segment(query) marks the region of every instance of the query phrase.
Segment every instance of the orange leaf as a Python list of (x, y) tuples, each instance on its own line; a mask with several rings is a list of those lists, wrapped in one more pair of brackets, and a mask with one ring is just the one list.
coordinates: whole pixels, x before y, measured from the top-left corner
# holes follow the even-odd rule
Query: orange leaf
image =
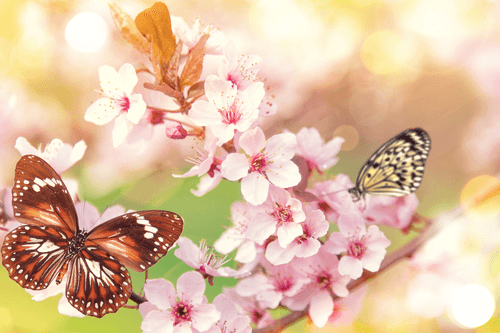
[(176, 47), (176, 41), (171, 28), (171, 24), (170, 15), (167, 6), (161, 2), (156, 2), (153, 6), (139, 13), (135, 19), (136, 26), (139, 30), (152, 44), (150, 58), (154, 68), (156, 78), (158, 82), (162, 82), (162, 67), (168, 63), (173, 54)]
[(125, 12), (115, 3), (109, 3), (112, 18), (117, 28), (120, 32), (123, 38), (129, 43), (133, 45), (136, 49), (142, 53), (150, 53), (150, 43), (143, 35), (136, 26), (132, 18)]
[(204, 34), (196, 44), (190, 51), (181, 75), (180, 79), (181, 91), (184, 86), (191, 86), (196, 83), (199, 79), (201, 75), (203, 68), (203, 60), (205, 53), (205, 44), (210, 36), (208, 34)]
[(178, 72), (179, 62), (183, 45), (182, 41), (179, 41), (173, 54), (168, 63), (169, 64), (165, 64), (162, 68), (162, 72), (163, 82), (168, 85), (173, 89), (178, 90), (179, 86)]

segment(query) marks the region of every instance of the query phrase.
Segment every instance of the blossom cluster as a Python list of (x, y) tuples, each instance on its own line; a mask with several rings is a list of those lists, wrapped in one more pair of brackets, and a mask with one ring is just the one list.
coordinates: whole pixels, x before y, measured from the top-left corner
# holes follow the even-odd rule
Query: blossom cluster
[[(151, 61), (141, 67), (126, 63), (117, 70), (106, 65), (98, 69), (102, 95), (86, 111), (84, 119), (97, 125), (104, 125), (114, 120), (112, 139), (115, 147), (126, 141), (150, 140), (153, 128), (161, 126), (168, 137), (179, 141), (194, 136), (199, 143), (196, 153), (186, 159), (194, 164), (190, 170), (176, 177), (200, 177), (199, 187), (192, 193), (199, 197), (215, 188), (223, 179), (240, 182), (243, 201), (235, 202), (231, 208), (231, 225), (214, 244), (214, 250), (204, 242), (198, 247), (189, 239), (180, 237), (174, 255), (193, 269), (182, 275), (175, 285), (163, 279), (148, 279), (144, 288), (146, 301), (138, 306), (143, 319), (141, 327), (144, 332), (251, 332), (251, 325), (260, 329), (273, 324), (270, 310), (281, 306), (293, 311), (307, 311), (315, 326), (324, 327), (327, 323), (343, 322), (354, 319), (355, 311), (349, 305), (363, 300), (363, 293), (350, 293), (349, 283), (361, 277), (364, 271), (377, 272), (391, 243), (377, 225), (383, 225), (407, 231), (411, 226), (418, 202), (414, 194), (403, 197), (369, 197), (364, 201), (355, 202), (346, 190), (355, 186), (346, 175), (339, 174), (329, 180), (324, 176), (337, 162), (343, 139), (337, 137), (325, 143), (317, 129), (305, 127), (296, 133), (284, 132), (267, 137), (261, 127), (278, 110), (258, 73), (263, 59), (256, 55), (238, 55), (235, 44), (211, 26), (203, 27), (197, 19), (191, 28), (181, 18), (170, 15), (165, 5), (157, 2), (153, 7), (140, 13), (134, 22), (116, 5), (111, 6), (113, 18), (122, 35), (138, 50), (148, 55)], [(83, 156), (85, 145), (78, 143), (72, 151), (59, 141), (53, 141), (44, 152), (28, 147), (25, 139), (20, 138), (16, 146), (22, 154), (33, 153), (44, 157), (60, 173)], [(239, 279), (235, 288), (227, 288), (210, 304), (205, 296), (205, 279), (213, 286), (214, 277)], [(90, 204), (84, 213), (76, 203), (81, 223), (98, 220), (87, 216), (99, 214)], [(50, 288), (44, 291), (31, 292), (37, 301), (63, 291)], [(61, 314), (78, 315), (66, 300), (62, 296), (59, 307)], [(126, 211), (119, 207), (107, 210), (103, 221)], [(238, 269), (227, 267), (227, 256), (234, 251)], [(146, 30), (145, 21), (150, 25), (163, 25), (157, 29)], [(152, 11), (169, 19), (156, 21)], [(143, 87), (137, 87), (139, 75), (143, 76)], [(212, 67), (204, 59), (209, 53), (212, 60)], [(177, 109), (167, 109), (165, 105), (176, 105)], [(6, 191), (4, 203), (10, 202)], [(12, 221), (11, 208), (6, 207)], [(162, 36), (155, 35), (155, 31), (162, 31)], [(140, 93), (144, 87), (149, 94)], [(306, 168), (298, 168), (301, 161)]]

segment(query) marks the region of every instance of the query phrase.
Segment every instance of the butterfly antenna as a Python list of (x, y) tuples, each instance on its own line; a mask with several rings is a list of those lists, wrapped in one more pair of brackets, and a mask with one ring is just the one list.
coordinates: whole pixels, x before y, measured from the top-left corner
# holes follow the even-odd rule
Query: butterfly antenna
[(345, 191), (347, 191), (350, 189), (343, 189), (335, 191), (327, 193), (326, 193), (319, 195), (318, 194), (318, 198), (320, 198), (333, 194)]

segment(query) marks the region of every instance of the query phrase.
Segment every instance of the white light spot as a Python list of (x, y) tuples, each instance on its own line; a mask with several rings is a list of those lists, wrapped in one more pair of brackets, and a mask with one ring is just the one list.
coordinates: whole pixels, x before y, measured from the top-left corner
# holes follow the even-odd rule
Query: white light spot
[(91, 12), (84, 12), (78, 14), (69, 21), (65, 29), (65, 38), (70, 47), (77, 51), (87, 53), (96, 52), (104, 46), (108, 36), (108, 28), (103, 18), (98, 14)]
[(459, 324), (471, 328), (477, 327), (482, 325), (489, 321), (495, 310), (495, 302), (491, 293), (485, 288), (483, 286), (471, 284), (464, 286), (456, 291), (451, 302), (451, 309), (452, 315)]
[(154, 234), (150, 232), (146, 232), (144, 235), (144, 236), (146, 239), (150, 239), (154, 237)]
[(33, 185), (33, 190), (36, 192), (40, 192), (40, 187), (36, 184)]

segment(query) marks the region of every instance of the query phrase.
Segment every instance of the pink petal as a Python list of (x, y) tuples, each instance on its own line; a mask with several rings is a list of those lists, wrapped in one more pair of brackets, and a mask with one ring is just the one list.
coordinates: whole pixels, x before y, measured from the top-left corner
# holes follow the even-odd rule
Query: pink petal
[(235, 260), (239, 262), (244, 264), (252, 262), (256, 257), (257, 253), (257, 250), (254, 242), (252, 241), (246, 241), (246, 242), (242, 244), (239, 248), (235, 257)]
[(391, 243), (391, 241), (387, 238), (383, 232), (379, 230), (378, 226), (373, 225), (368, 228), (367, 238), (366, 236), (365, 245), (369, 248), (374, 250), (377, 249), (384, 249), (388, 247)]
[[(119, 82), (122, 89), (127, 95), (131, 94), (138, 81), (138, 78), (135, 69), (131, 64), (127, 63), (123, 65), (122, 65), (118, 72), (118, 77), (119, 75), (118, 82)], [(101, 84), (102, 86), (102, 81)]]
[(361, 260), (346, 255), (341, 258), (339, 264), (338, 268), (338, 272), (342, 275), (348, 275), (350, 278), (355, 279), (359, 278), (362, 274), (363, 270), (363, 266)]
[(334, 303), (332, 298), (326, 290), (322, 290), (312, 298), (310, 305), (309, 311), (309, 315), (315, 325), (320, 328), (324, 327), (326, 324), (328, 319), (332, 313), (334, 308)]
[(374, 272), (378, 271), (387, 251), (383, 249), (378, 249), (380, 250), (370, 250), (366, 251), (361, 259), (363, 267), (369, 271)]
[(358, 234), (360, 238), (366, 233), (365, 220), (360, 214), (356, 213), (349, 213), (347, 214), (340, 214), (338, 221), (338, 227), (343, 236), (348, 238)]
[(268, 197), (269, 183), (266, 178), (262, 175), (256, 172), (252, 172), (242, 179), (241, 184), (241, 191), (246, 201), (253, 205), (259, 205), (263, 203)]
[(190, 301), (194, 303), (202, 303), (204, 295), (205, 287), (205, 282), (203, 278), (200, 273), (194, 271), (190, 271), (185, 273), (178, 278), (177, 283), (177, 294), (182, 301)]
[(205, 94), (209, 102), (213, 104), (217, 109), (222, 109), (227, 107), (227, 105), (232, 105), (236, 96), (236, 90), (233, 86), (231, 82), (224, 80), (219, 77), (215, 75), (209, 75), (205, 81)]
[(222, 117), (215, 106), (213, 104), (206, 101), (199, 101), (199, 100), (192, 104), (191, 108), (188, 114), (189, 119), (191, 119), (196, 125), (201, 126), (208, 126), (212, 124), (218, 123), (222, 121)]
[(134, 94), (129, 96), (130, 106), (128, 111), (126, 114), (126, 119), (135, 124), (138, 124), (145, 112), (146, 112), (147, 106), (143, 99), (141, 94)]
[(247, 176), (249, 167), (249, 162), (245, 155), (236, 153), (233, 153), (228, 155), (221, 165), (221, 173), (223, 177), (231, 181), (235, 181)]
[(260, 152), (260, 150), (266, 147), (266, 142), (264, 134), (260, 127), (255, 128), (247, 131), (240, 136), (239, 143), (240, 147), (244, 150), (247, 155), (253, 156)]
[(319, 250), (321, 246), (321, 244), (317, 239), (311, 238), (309, 239), (303, 240), (300, 244), (296, 245), (295, 256), (302, 258), (304, 258), (312, 256), (316, 254)]
[(324, 247), (327, 252), (334, 254), (339, 254), (347, 251), (349, 247), (349, 243), (345, 236), (344, 236), (339, 232), (333, 232), (328, 240), (325, 244)]
[(275, 219), (268, 214), (258, 214), (251, 220), (246, 231), (245, 237), (249, 239), (257, 242), (261, 242), (265, 240), (270, 236), (276, 231), (276, 223)]
[(147, 316), (148, 313), (154, 310), (158, 311), (159, 309), (154, 305), (148, 301), (148, 302), (141, 303), (139, 306), (139, 311), (143, 319)]
[(278, 164), (274, 163), (269, 166), (266, 171), (266, 175), (268, 176), (270, 182), (279, 187), (284, 188), (292, 187), (298, 184), (301, 180), (301, 176), (298, 167), (291, 161), (287, 161), (282, 164)]
[(234, 137), (235, 129), (236, 128), (234, 124), (226, 124), (222, 122), (219, 122), (211, 125), (213, 131), (215, 136), (218, 138), (217, 145), (221, 146), (225, 143), (230, 140)]
[(200, 197), (202, 196), (213, 189), (219, 184), (222, 179), (222, 176), (220, 172), (215, 172), (213, 177), (208, 176), (210, 175), (204, 175), (204, 176), (200, 178), (200, 181), (198, 185), (198, 189), (196, 190), (191, 189), (191, 192), (196, 196)]
[(112, 134), (113, 144), (115, 148), (119, 146), (125, 139), (132, 128), (133, 124), (129, 122), (124, 114), (122, 114), (117, 117), (116, 117)]
[(265, 290), (271, 289), (273, 288), (269, 281), (268, 277), (262, 274), (258, 273), (251, 277), (240, 280), (236, 288), (237, 293), (242, 296), (247, 297), (255, 295)]
[(184, 237), (180, 237), (176, 242), (179, 248), (175, 250), (174, 255), (185, 263), (189, 266), (193, 268), (199, 268), (200, 262), (200, 251), (199, 247), (194, 244), (189, 238)]
[(146, 316), (141, 324), (141, 328), (144, 333), (172, 333), (174, 329), (174, 320), (172, 316), (169, 312), (151, 311)]
[(274, 265), (279, 265), (289, 263), (294, 257), (294, 251), (289, 248), (291, 247), (284, 248), (280, 246), (278, 240), (275, 240), (268, 244), (265, 254), (266, 259)]
[(349, 276), (340, 276), (340, 277), (336, 279), (334, 283), (332, 285), (332, 289), (335, 294), (340, 297), (346, 297), (349, 295), (349, 291), (346, 286), (351, 280)]
[(291, 133), (284, 133), (275, 135), (268, 139), (266, 146), (266, 152), (272, 156), (273, 161), (277, 161), (281, 164), (282, 163), (290, 160), (295, 154), (297, 143), (295, 135)]
[(291, 222), (290, 222), (278, 228), (277, 233), (279, 244), (284, 248), (288, 246), (295, 238), (302, 235), (303, 234), (303, 230), (301, 225), (297, 223)]
[(149, 302), (156, 306), (161, 310), (165, 310), (171, 308), (171, 304), (176, 304), (176, 295), (174, 287), (172, 283), (163, 279), (153, 279), (151, 280), (146, 280), (144, 288), (145, 295)]
[(231, 252), (241, 245), (245, 240), (242, 236), (240, 231), (234, 228), (230, 228), (225, 231), (222, 234), (213, 244), (216, 251), (220, 253), (225, 255)]
[(191, 318), (192, 327), (202, 332), (208, 330), (220, 317), (220, 313), (213, 304), (195, 304), (193, 310)]

